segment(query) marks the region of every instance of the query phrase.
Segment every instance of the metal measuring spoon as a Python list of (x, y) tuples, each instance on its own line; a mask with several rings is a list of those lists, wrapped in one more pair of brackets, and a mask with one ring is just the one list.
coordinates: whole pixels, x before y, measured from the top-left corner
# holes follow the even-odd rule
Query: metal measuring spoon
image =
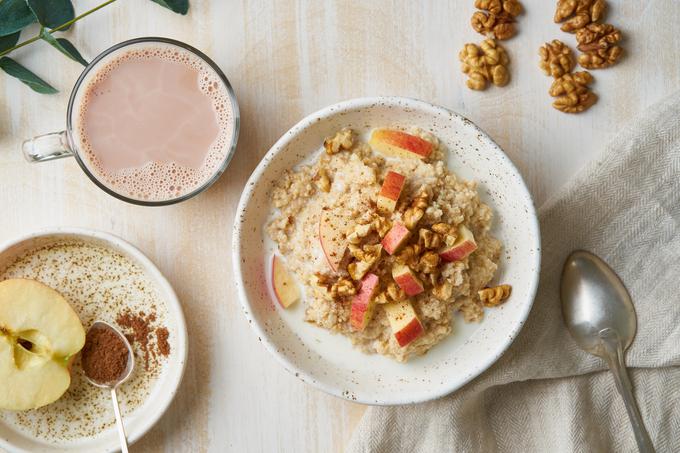
[(117, 398), (116, 388), (129, 379), (134, 369), (134, 354), (132, 348), (127, 339), (118, 329), (103, 321), (96, 321), (88, 330), (99, 329), (106, 329), (111, 331), (118, 335), (128, 350), (128, 355), (127, 368), (116, 380), (109, 382), (99, 382), (92, 379), (85, 374), (86, 380), (96, 387), (108, 389), (110, 390), (121, 447), (121, 453), (128, 453), (128, 449), (127, 440)]
[(584, 251), (575, 251), (567, 258), (563, 270), (561, 284), (561, 298), (564, 321), (573, 338), (582, 349), (606, 360), (614, 376), (617, 388), (622, 397), (632, 425), (639, 451), (643, 453), (653, 453), (655, 450), (642, 419), (632, 391), (632, 386), (624, 362), (624, 352), (631, 344), (636, 332), (636, 314), (629, 294), (619, 277), (603, 260), (591, 253)]

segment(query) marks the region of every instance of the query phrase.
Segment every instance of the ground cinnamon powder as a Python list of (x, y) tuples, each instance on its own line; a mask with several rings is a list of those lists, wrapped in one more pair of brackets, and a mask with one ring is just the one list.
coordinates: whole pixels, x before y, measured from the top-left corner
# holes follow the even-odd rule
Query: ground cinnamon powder
[[(146, 314), (145, 312), (134, 313), (127, 311), (122, 313), (117, 317), (116, 321), (124, 330), (128, 339), (131, 343), (137, 343), (142, 353), (142, 358), (146, 371), (151, 366), (156, 364), (158, 355), (168, 356), (170, 354), (169, 333), (167, 327), (155, 327), (156, 317), (155, 313)], [(156, 335), (156, 340), (154, 343), (152, 334)]]
[(81, 352), (81, 359), (82, 367), (86, 375), (91, 379), (99, 383), (109, 383), (115, 381), (122, 376), (127, 368), (128, 362), (128, 350), (126, 346), (119, 336), (114, 332), (105, 328), (95, 328), (88, 331), (85, 344)]

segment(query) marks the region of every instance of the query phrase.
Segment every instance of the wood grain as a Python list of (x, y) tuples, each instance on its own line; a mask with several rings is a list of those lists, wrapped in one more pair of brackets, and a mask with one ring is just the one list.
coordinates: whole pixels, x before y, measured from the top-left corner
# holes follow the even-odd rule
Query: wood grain
[[(147, 35), (167, 36), (188, 42), (214, 58), (232, 82), (241, 106), (242, 130), (237, 155), (219, 182), (205, 194), (180, 205), (162, 208), (145, 208), (128, 205), (104, 194), (85, 177), (72, 159), (32, 166), (24, 162), (19, 152), (20, 141), (33, 135), (64, 128), (67, 95), (82, 68), (40, 43), (20, 50), (13, 56), (62, 90), (58, 95), (46, 96), (33, 93), (17, 81), (0, 74), (0, 199), (3, 211), (0, 233), (3, 240), (43, 227), (65, 225), (95, 228), (115, 233), (140, 247), (169, 278), (183, 303), (190, 334), (190, 360), (182, 388), (166, 416), (133, 450), (138, 452), (275, 451), (341, 451), (363, 411), (363, 407), (336, 399), (305, 385), (285, 372), (266, 352), (248, 328), (234, 295), (230, 261), (231, 228), (236, 205), (247, 177), (274, 141), (301, 117), (331, 103), (354, 97), (386, 94), (410, 96), (446, 106), (470, 118), (494, 137), (521, 170), (539, 206), (582, 166), (595, 157), (620, 126), (644, 108), (680, 88), (680, 39), (677, 34), (680, 12), (676, 0), (611, 0), (608, 20), (624, 30), (627, 55), (619, 66), (595, 73), (599, 103), (584, 115), (568, 116), (551, 109), (547, 90), (551, 81), (537, 68), (537, 49), (544, 41), (559, 38), (574, 46), (573, 36), (562, 33), (552, 21), (553, 1), (524, 1), (527, 13), (519, 19), (519, 35), (506, 44), (512, 60), (510, 86), (478, 93), (466, 89), (456, 56), (463, 43), (482, 39), (468, 25), (474, 1), (288, 1), (246, 0), (239, 2), (193, 1), (188, 17), (175, 15), (150, 2), (122, 0), (80, 22), (67, 35), (88, 59), (120, 40)], [(78, 12), (95, 5), (97, 1), (76, 1)]]

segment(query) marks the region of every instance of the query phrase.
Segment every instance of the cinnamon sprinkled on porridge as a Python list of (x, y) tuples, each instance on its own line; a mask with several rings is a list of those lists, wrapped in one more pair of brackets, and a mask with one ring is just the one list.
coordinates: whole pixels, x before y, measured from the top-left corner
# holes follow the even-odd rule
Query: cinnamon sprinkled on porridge
[[(347, 336), (355, 346), (368, 353), (378, 353), (403, 361), (426, 352), (452, 332), (456, 312), (467, 322), (480, 322), (483, 318), (485, 305), (477, 294), (494, 278), (502, 244), (488, 233), (492, 224), (492, 210), (479, 199), (476, 182), (462, 180), (449, 171), (444, 160), (444, 149), (436, 137), (421, 130), (403, 131), (384, 129), (373, 130), (370, 141), (364, 143), (351, 129), (343, 129), (324, 141), (325, 150), (311, 165), (301, 165), (287, 172), (276, 182), (272, 192), (274, 215), (266, 230), (285, 259), (287, 273), (304, 289), (305, 320), (318, 326)], [(298, 293), (276, 285), (289, 280), (277, 275), (284, 272), (274, 269), (274, 290), (283, 307), (290, 305)]]

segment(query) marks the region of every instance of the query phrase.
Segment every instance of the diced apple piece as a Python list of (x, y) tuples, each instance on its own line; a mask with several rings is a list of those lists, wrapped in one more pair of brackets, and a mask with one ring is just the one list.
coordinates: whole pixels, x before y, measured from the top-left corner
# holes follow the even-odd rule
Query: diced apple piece
[(395, 264), (392, 269), (392, 275), (394, 280), (401, 289), (409, 296), (414, 296), (423, 292), (424, 290), (422, 283), (412, 270), (407, 265)]
[(351, 304), (350, 322), (352, 327), (355, 331), (361, 331), (365, 329), (372, 317), (374, 309), (374, 299), (379, 287), (379, 279), (376, 274), (369, 273), (361, 280), (361, 284), (358, 292), (354, 297)]
[(377, 206), (379, 210), (388, 213), (393, 212), (405, 184), (406, 179), (403, 175), (389, 170), (384, 180), (377, 199)]
[(405, 244), (411, 233), (403, 224), (399, 223), (395, 223), (385, 236), (381, 242), (384, 249), (391, 255), (395, 253)]
[(284, 309), (287, 308), (299, 300), (300, 296), (299, 290), (294, 279), (288, 271), (283, 261), (278, 255), (274, 255), (272, 262), (272, 282), (274, 291), (279, 303)]
[(442, 260), (450, 262), (461, 260), (468, 256), (477, 249), (477, 244), (471, 231), (466, 227), (461, 224), (458, 228), (458, 236), (454, 244), (440, 252), (440, 256)]
[(78, 316), (65, 299), (55, 290), (37, 281), (25, 279), (11, 279), (0, 282), (0, 409), (15, 410), (29, 410), (49, 404), (60, 398), (70, 386), (71, 378), (69, 368), (73, 358), (82, 348), (85, 342), (85, 331)]
[(394, 336), (400, 346), (403, 347), (407, 345), (423, 333), (424, 329), (415, 312), (409, 300), (405, 300), (400, 302), (395, 302), (384, 305), (385, 311)]
[(338, 271), (348, 245), (347, 235), (352, 219), (348, 216), (338, 214), (335, 209), (323, 208), (319, 224), (319, 238), (321, 246), (329, 266), (334, 273)]
[(423, 159), (429, 157), (433, 149), (433, 144), (419, 137), (398, 130), (382, 129), (375, 129), (372, 133), (369, 143), (371, 147), (384, 155), (391, 157), (410, 158), (418, 158)]

